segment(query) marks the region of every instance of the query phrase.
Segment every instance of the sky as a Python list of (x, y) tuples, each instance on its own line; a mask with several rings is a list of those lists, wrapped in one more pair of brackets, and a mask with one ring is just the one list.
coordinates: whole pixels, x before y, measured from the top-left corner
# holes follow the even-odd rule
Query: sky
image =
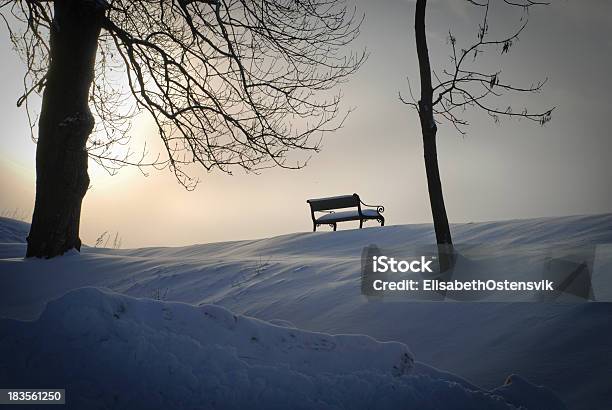
[[(201, 179), (196, 191), (186, 191), (168, 170), (151, 171), (146, 178), (137, 169), (124, 169), (116, 176), (109, 176), (95, 164), (90, 164), (92, 187), (85, 197), (81, 225), (81, 238), (90, 245), (104, 232), (119, 233), (123, 247), (167, 246), (256, 238), (310, 230), (312, 225), (306, 199), (357, 192), (365, 202), (384, 205), (387, 225), (431, 222), (418, 115), (398, 100), (398, 92), (408, 95), (408, 78), (418, 91), (418, 67), (413, 33), (414, 1), (400, 0), (358, 1), (357, 7), (366, 15), (359, 39), (352, 47), (357, 51), (365, 47), (369, 53), (368, 61), (350, 81), (342, 86), (344, 109), (355, 108), (342, 129), (324, 137), (322, 151), (314, 155), (306, 168), (295, 171), (279, 169), (264, 170), (258, 176), (237, 171), (229, 175), (192, 168), (190, 173)], [(451, 126), (441, 125), (438, 134), (438, 155), (449, 221), (463, 222), (612, 212), (612, 171), (609, 117), (612, 112), (612, 75), (612, 38), (608, 35), (612, 22), (612, 3), (606, 0), (554, 0), (550, 6), (530, 10), (529, 25), (509, 54), (483, 60), (483, 64), (498, 64), (502, 69), (502, 76), (521, 86), (549, 78), (541, 94), (512, 97), (506, 102), (540, 109), (555, 106), (552, 121), (544, 127), (525, 121), (504, 120), (496, 125), (483, 113), (465, 113), (470, 125), (467, 136), (458, 135)], [(25, 112), (14, 104), (22, 91), (23, 65), (11, 48), (4, 26), (0, 31), (2, 93), (0, 97), (0, 119), (4, 135), (0, 139), (0, 213), (29, 218), (33, 208), (35, 181), (35, 144), (31, 141)], [(439, 69), (449, 64), (448, 29), (460, 42), (474, 40), (481, 12), (462, 1), (435, 1), (428, 5), (427, 30), (432, 66)], [(491, 17), (491, 33), (508, 31), (520, 24), (520, 15), (498, 8)], [(145, 116), (134, 121), (133, 132), (135, 139), (158, 147), (154, 128)], [(355, 224), (345, 223), (340, 229), (355, 228)]]

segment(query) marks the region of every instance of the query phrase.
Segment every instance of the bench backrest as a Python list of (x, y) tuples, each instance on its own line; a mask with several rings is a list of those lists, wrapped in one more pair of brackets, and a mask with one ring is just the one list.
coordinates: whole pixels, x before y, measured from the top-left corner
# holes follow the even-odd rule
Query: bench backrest
[(318, 211), (329, 210), (346, 208), (353, 207), (360, 207), (360, 197), (356, 194), (351, 195), (346, 195), (333, 197), (314, 199), (310, 199), (306, 201), (310, 204), (311, 212)]

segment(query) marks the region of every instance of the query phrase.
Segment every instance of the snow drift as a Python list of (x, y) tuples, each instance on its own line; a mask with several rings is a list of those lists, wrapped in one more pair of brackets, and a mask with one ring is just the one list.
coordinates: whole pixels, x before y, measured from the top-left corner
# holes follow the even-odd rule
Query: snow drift
[(345, 335), (334, 336), (278, 326), (255, 319), (234, 314), (221, 307), (210, 305), (196, 307), (180, 303), (168, 303), (146, 299), (137, 299), (92, 288), (81, 288), (50, 303), (38, 320), (31, 322), (4, 320), (0, 322), (4, 334), (0, 338), (0, 385), (9, 387), (66, 387), (68, 408), (81, 409), (144, 409), (161, 408), (184, 409), (373, 409), (513, 409), (525, 402), (538, 403), (537, 409), (564, 407), (549, 391), (525, 383), (510, 383), (513, 394), (504, 399), (506, 387), (493, 394), (442, 377), (442, 373), (415, 370), (412, 354), (404, 344), (393, 342), (380, 343), (367, 336)]
[(25, 222), (12, 219), (4, 217), (0, 217), (0, 244), (19, 243), (25, 243), (26, 239), (29, 229), (29, 224)]
[[(359, 283), (361, 249), (373, 243), (388, 248), (432, 243), (435, 237), (431, 225), (407, 225), (329, 232), (292, 234), (268, 239), (209, 244), (175, 248), (151, 248), (124, 250), (85, 248), (81, 254), (73, 253), (50, 261), (24, 260), (25, 245), (0, 237), (0, 252), (0, 316), (32, 320), (40, 315), (48, 301), (60, 297), (70, 290), (86, 286), (104, 287), (132, 297), (161, 299), (197, 305), (217, 304), (236, 313), (306, 330), (331, 334), (365, 334), (382, 341), (397, 341), (409, 346), (419, 361), (457, 374), (486, 389), (493, 389), (510, 374), (516, 373), (537, 384), (549, 387), (573, 409), (605, 408), (612, 400), (609, 374), (612, 367), (612, 305), (603, 303), (568, 304), (454, 303), (376, 303), (362, 296)], [(456, 243), (484, 243), (501, 250), (518, 245), (560, 244), (573, 245), (612, 243), (612, 214), (453, 225)], [(612, 251), (600, 252), (597, 263), (604, 272), (612, 272)], [(522, 378), (516, 376), (502, 390), (508, 402), (520, 388)], [(466, 386), (467, 382), (447, 374), (442, 378)], [(423, 366), (416, 362), (411, 374)]]

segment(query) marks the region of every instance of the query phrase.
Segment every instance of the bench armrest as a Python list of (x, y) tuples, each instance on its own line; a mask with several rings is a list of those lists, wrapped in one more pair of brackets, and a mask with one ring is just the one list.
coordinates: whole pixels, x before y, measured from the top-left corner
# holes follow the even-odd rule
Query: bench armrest
[(380, 205), (370, 205), (366, 204), (362, 201), (360, 199), (360, 202), (363, 206), (372, 208), (376, 208), (377, 212), (379, 212), (381, 215), (384, 211), (384, 206)]

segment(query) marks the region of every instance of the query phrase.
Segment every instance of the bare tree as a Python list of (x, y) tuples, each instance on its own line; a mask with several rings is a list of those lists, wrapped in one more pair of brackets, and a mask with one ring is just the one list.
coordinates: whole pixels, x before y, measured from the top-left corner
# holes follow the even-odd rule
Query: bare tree
[(420, 75), (420, 97), (418, 102), (410, 89), (411, 101), (400, 97), (402, 101), (418, 111), (423, 139), (425, 164), (429, 194), (437, 242), (441, 245), (453, 245), (443, 195), (438, 164), (436, 139), (438, 123), (444, 121), (451, 124), (459, 133), (465, 134), (465, 127), (469, 125), (463, 116), (468, 109), (474, 109), (486, 112), (495, 122), (499, 122), (501, 116), (530, 120), (542, 125), (550, 120), (554, 107), (537, 113), (526, 108), (516, 110), (502, 102), (511, 93), (539, 93), (547, 80), (524, 86), (516, 86), (503, 81), (500, 70), (489, 72), (480, 68), (478, 62), (482, 54), (496, 52), (502, 55), (507, 54), (527, 26), (529, 7), (548, 4), (530, 0), (499, 0), (498, 4), (523, 10), (520, 26), (513, 32), (501, 38), (491, 38), (489, 27), (490, 0), (465, 0), (470, 4), (482, 10), (483, 16), (474, 42), (464, 48), (458, 49), (457, 39), (450, 31), (448, 41), (451, 47), (450, 68), (445, 68), (439, 73), (433, 70), (433, 79), (429, 56), (425, 26), (427, 0), (416, 0), (415, 33)]
[[(329, 91), (356, 71), (364, 60), (365, 53), (346, 53), (342, 50), (356, 37), (362, 20), (344, 0), (154, 0), (0, 0), (0, 11), (15, 46), (27, 65), (24, 94), (17, 103), (26, 105), (32, 93), (43, 93), (38, 127), (36, 164), (37, 172), (36, 200), (26, 256), (53, 257), (73, 248), (80, 249), (79, 226), (82, 200), (90, 184), (87, 168), (89, 156), (112, 172), (125, 165), (169, 167), (186, 188), (191, 189), (198, 182), (187, 174), (186, 165), (196, 163), (208, 170), (219, 170), (230, 173), (235, 168), (254, 171), (273, 166), (299, 169), (306, 161), (289, 160), (288, 154), (294, 150), (318, 151), (321, 133), (339, 128), (345, 116), (339, 113), (340, 95)], [(115, 155), (112, 146), (128, 143), (130, 118), (140, 111), (149, 112), (165, 148), (163, 156), (149, 161), (137, 152)]]

